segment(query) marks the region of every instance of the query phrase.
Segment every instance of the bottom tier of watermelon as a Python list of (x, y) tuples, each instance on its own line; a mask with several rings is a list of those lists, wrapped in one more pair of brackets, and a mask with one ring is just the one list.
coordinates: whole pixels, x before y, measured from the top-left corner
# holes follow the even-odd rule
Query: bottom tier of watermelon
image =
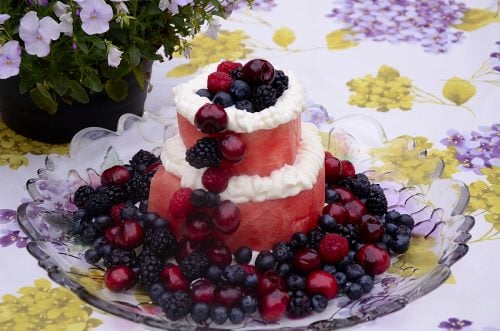
[[(240, 227), (233, 233), (229, 235), (219, 235), (220, 239), (226, 243), (233, 252), (242, 245), (248, 246), (255, 250), (271, 249), (274, 243), (281, 241), (289, 241), (292, 234), (298, 231), (307, 232), (315, 226), (324, 204), (325, 183), (324, 178), (324, 169), (321, 169), (316, 182), (312, 189), (303, 191), (296, 195), (280, 199), (276, 199), (259, 202), (249, 202), (238, 204), (241, 214), (241, 220)], [(184, 219), (175, 219), (168, 212), (169, 201), (176, 190), (180, 188), (180, 181), (178, 177), (160, 167), (151, 182), (149, 202), (149, 210), (169, 220), (172, 229), (179, 239), (184, 235)]]

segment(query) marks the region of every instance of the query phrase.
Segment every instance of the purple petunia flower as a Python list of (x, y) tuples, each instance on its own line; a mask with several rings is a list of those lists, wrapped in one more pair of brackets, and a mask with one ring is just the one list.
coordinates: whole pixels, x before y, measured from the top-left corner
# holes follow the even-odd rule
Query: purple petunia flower
[(15, 210), (7, 209), (0, 209), (0, 224), (6, 224), (17, 221), (16, 220), (16, 214), (17, 214)]
[(28, 237), (20, 235), (21, 231), (17, 230), (13, 230), (15, 231), (7, 231), (7, 232), (4, 236), (0, 237), (0, 246), (2, 247), (6, 247), (10, 246), (14, 244), (19, 248), (25, 248), (28, 242)]
[(491, 54), (490, 56), (492, 60), (493, 64), (493, 69), (496, 71), (500, 72), (500, 41), (497, 41), (496, 43), (497, 47), (497, 51)]
[(439, 324), (438, 327), (441, 328), (446, 329), (449, 331), (456, 331), (460, 330), (464, 327), (466, 327), (472, 325), (472, 322), (468, 320), (460, 320), (456, 318), (449, 318), (448, 321), (444, 321)]

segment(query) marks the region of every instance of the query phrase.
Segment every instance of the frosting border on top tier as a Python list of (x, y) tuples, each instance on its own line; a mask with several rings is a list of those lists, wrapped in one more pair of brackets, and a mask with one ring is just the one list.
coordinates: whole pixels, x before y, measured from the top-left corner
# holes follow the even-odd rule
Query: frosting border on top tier
[[(303, 191), (311, 189), (316, 184), (319, 172), (323, 166), (324, 160), (324, 149), (317, 128), (309, 123), (302, 123), (301, 142), (294, 165), (286, 165), (273, 171), (269, 176), (247, 175), (232, 176), (229, 181), (227, 189), (220, 194), (222, 200), (228, 199), (236, 203), (257, 202), (294, 196)], [(185, 159), (186, 150), (180, 136), (176, 135), (165, 142), (161, 157), (162, 162), (165, 169), (180, 178), (181, 187), (188, 187), (192, 189), (199, 189), (204, 188), (201, 179), (206, 168), (197, 169), (189, 165)]]
[[(297, 118), (304, 109), (306, 99), (306, 95), (304, 87), (292, 72), (288, 71), (284, 73), (289, 77), (289, 87), (277, 101), (275, 105), (267, 108), (259, 112), (251, 113), (238, 109), (234, 106), (225, 108), (228, 118), (228, 130), (238, 133), (249, 133), (263, 129), (271, 129)], [(208, 98), (197, 96), (196, 91), (207, 87), (207, 78), (209, 74), (216, 71), (217, 64), (212, 64), (203, 69), (202, 73), (185, 83), (180, 84), (173, 88), (173, 96), (176, 109), (178, 113), (184, 117), (194, 125), (194, 118), (196, 113), (201, 106), (210, 101)]]

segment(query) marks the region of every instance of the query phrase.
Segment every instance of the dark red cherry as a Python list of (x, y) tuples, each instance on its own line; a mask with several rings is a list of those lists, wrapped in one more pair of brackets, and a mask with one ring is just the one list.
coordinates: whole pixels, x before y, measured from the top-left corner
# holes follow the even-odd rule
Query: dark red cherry
[(275, 72), (274, 68), (271, 63), (265, 60), (261, 59), (256, 59), (248, 61), (243, 67), (242, 70), (242, 78), (249, 84), (254, 85), (271, 84), (275, 77)]
[(257, 289), (259, 296), (262, 296), (272, 292), (276, 289), (285, 290), (285, 282), (283, 278), (274, 270), (269, 270), (262, 274), (258, 277), (259, 279)]
[(345, 207), (339, 204), (335, 203), (328, 205), (324, 207), (322, 213), (325, 214), (332, 216), (337, 224), (345, 224), (347, 223), (349, 218), (349, 214)]
[(365, 215), (361, 217), (361, 221), (358, 226), (358, 232), (359, 236), (364, 242), (369, 243), (374, 243), (379, 242), (382, 237), (384, 233), (384, 227), (377, 218), (371, 215)]
[(349, 215), (349, 218), (348, 223), (353, 224), (358, 224), (361, 220), (362, 216), (366, 215), (367, 211), (365, 206), (364, 203), (359, 200), (355, 199), (346, 203), (344, 206), (347, 211)]
[(129, 172), (125, 166), (120, 165), (116, 165), (107, 169), (102, 173), (101, 178), (101, 184), (104, 186), (108, 186), (115, 185), (120, 186), (124, 184), (129, 181), (130, 177)]
[(223, 305), (228, 308), (231, 308), (239, 305), (243, 294), (243, 290), (238, 286), (225, 283), (218, 286), (215, 291), (215, 300), (219, 303)]
[(232, 134), (226, 134), (220, 141), (220, 149), (222, 154), (225, 159), (231, 162), (236, 163), (241, 161), (245, 157), (246, 151), (246, 146), (242, 139), (236, 135)]
[(297, 272), (303, 274), (307, 274), (315, 270), (320, 269), (321, 265), (321, 260), (319, 255), (317, 251), (313, 249), (309, 248), (303, 248), (294, 254), (293, 261), (293, 266)]
[(339, 196), (339, 203), (344, 204), (355, 199), (355, 195), (349, 190), (347, 188), (339, 187), (335, 187), (334, 189), (337, 193)]
[(200, 212), (192, 213), (187, 217), (186, 224), (186, 229), (188, 237), (192, 240), (197, 241), (202, 240), (206, 238), (212, 233), (213, 229), (213, 224), (211, 218), (207, 214)]
[(354, 166), (350, 161), (346, 160), (342, 160), (341, 163), (341, 170), (340, 174), (342, 178), (354, 177), (355, 175), (355, 170)]
[(138, 222), (130, 220), (126, 220), (120, 225), (117, 233), (115, 239), (115, 246), (125, 249), (133, 249), (139, 246), (143, 243), (145, 233), (143, 228)]
[(287, 292), (277, 289), (272, 292), (262, 297), (259, 301), (259, 311), (263, 319), (269, 322), (276, 322), (280, 320), (284, 314), (286, 310), (287, 306), (289, 302), (289, 296)]
[(215, 295), (215, 291), (216, 287), (209, 279), (202, 278), (195, 281), (191, 286), (191, 297), (194, 302), (198, 302), (211, 303), (214, 301)]
[(190, 240), (187, 238), (183, 238), (178, 242), (175, 257), (175, 259), (178, 263), (186, 257), (190, 255), (198, 249), (200, 245), (200, 243), (196, 241)]
[(335, 157), (329, 152), (325, 151), (325, 180), (328, 182), (334, 182), (339, 180), (340, 178), (341, 165), (340, 160)]
[(366, 273), (373, 276), (385, 272), (390, 266), (390, 256), (388, 251), (374, 244), (365, 244), (358, 250), (355, 256), (356, 261), (364, 268)]
[(309, 274), (306, 279), (306, 291), (310, 296), (317, 294), (323, 295), (329, 300), (333, 299), (337, 295), (338, 289), (337, 283), (335, 277), (330, 273), (325, 271), (319, 270), (320, 271), (315, 271)]
[(122, 292), (130, 288), (135, 284), (136, 276), (133, 270), (128, 267), (123, 265), (119, 265), (111, 268), (106, 271), (104, 275), (104, 281), (105, 285), (110, 291), (117, 292)]
[(223, 268), (231, 263), (232, 259), (232, 255), (230, 249), (222, 242), (218, 240), (210, 240), (204, 245), (203, 250), (206, 255), (211, 263)]
[(230, 234), (235, 232), (238, 228), (240, 224), (240, 210), (236, 204), (229, 200), (223, 200), (216, 209), (213, 215), (213, 221), (215, 226), (221, 233), (226, 234)]
[(199, 108), (195, 116), (194, 122), (196, 126), (201, 132), (209, 134), (221, 132), (225, 130), (227, 126), (228, 119), (227, 114), (222, 106), (218, 104), (212, 104), (208, 103)]
[(160, 279), (164, 284), (168, 290), (173, 292), (178, 291), (186, 291), (189, 287), (189, 282), (184, 276), (179, 266), (177, 265), (170, 265), (165, 267), (160, 274)]

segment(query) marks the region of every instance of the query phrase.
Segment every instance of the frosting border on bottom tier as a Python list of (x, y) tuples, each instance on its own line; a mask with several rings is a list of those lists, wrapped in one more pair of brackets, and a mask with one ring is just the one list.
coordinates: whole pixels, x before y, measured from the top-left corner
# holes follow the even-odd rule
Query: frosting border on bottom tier
[[(303, 191), (311, 189), (316, 183), (318, 175), (324, 164), (324, 149), (317, 128), (309, 123), (302, 123), (301, 140), (296, 159), (293, 165), (286, 165), (273, 171), (269, 176), (247, 175), (232, 176), (229, 181), (227, 189), (221, 193), (221, 200), (229, 199), (235, 203), (257, 202), (294, 196)], [(170, 172), (180, 178), (181, 186), (196, 189), (203, 188), (201, 180), (205, 168), (197, 169), (189, 165), (185, 159), (186, 149), (180, 136), (176, 135), (165, 142), (161, 157), (165, 170)]]

